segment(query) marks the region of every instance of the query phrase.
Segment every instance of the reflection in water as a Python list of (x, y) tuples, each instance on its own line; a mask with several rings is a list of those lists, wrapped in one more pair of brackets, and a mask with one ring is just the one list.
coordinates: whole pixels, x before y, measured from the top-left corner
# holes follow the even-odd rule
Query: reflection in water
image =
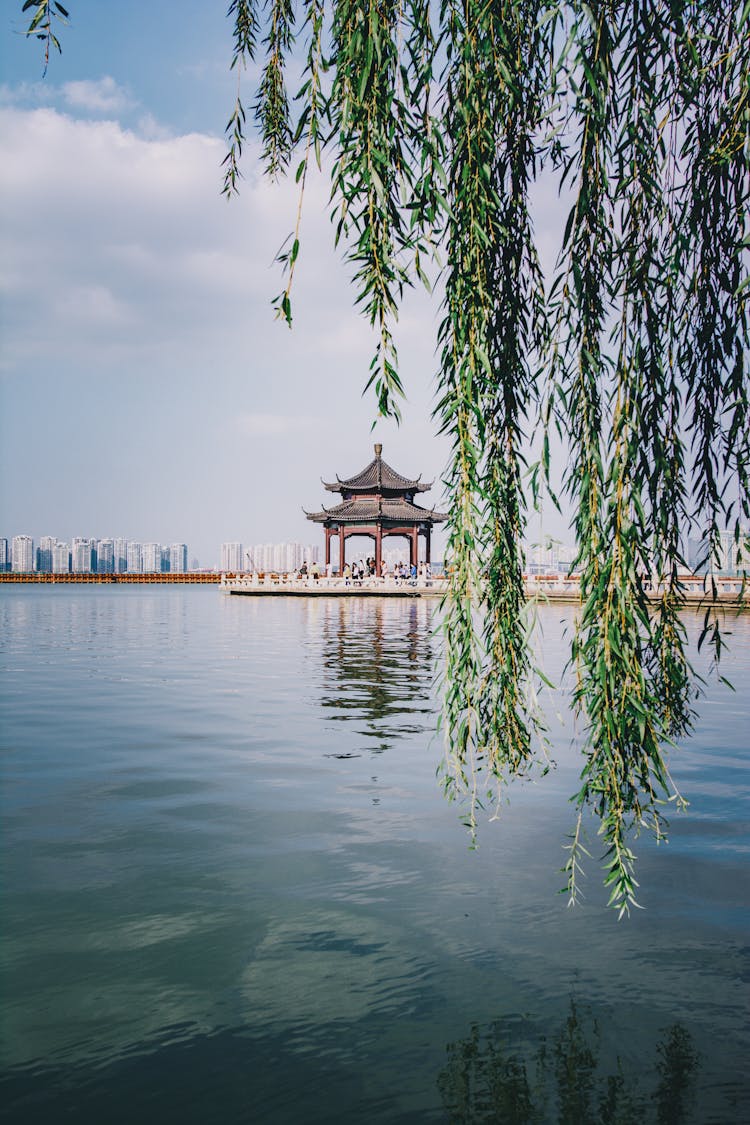
[(526, 1055), (509, 1051), (506, 1045), (511, 1036), (501, 1023), (493, 1023), (485, 1034), (474, 1024), (468, 1037), (448, 1046), (449, 1062), (439, 1076), (438, 1086), (450, 1125), (634, 1125), (652, 1121), (656, 1125), (683, 1125), (691, 1119), (690, 1096), (700, 1061), (689, 1031), (678, 1022), (665, 1029), (656, 1047), (655, 1073), (626, 1074), (618, 1057), (613, 1067), (602, 1064), (597, 1020), (590, 1019), (588, 1028), (572, 998), (569, 1015), (556, 1034)]
[(449, 1060), (436, 1079), (442, 1107), (404, 1117), (399, 1110), (399, 1071), (382, 1069), (377, 1098), (361, 1116), (361, 1081), (342, 1049), (311, 1053), (299, 1037), (267, 1028), (259, 1035), (238, 1027), (203, 1032), (186, 1023), (167, 1026), (160, 1036), (99, 1065), (86, 1062), (64, 1067), (33, 1064), (12, 1070), (1, 1085), (13, 1121), (29, 1125), (74, 1121), (79, 1125), (215, 1121), (307, 1125), (349, 1125), (351, 1121), (477, 1125), (687, 1125), (689, 1121), (730, 1123), (739, 1120), (727, 1106), (720, 1116), (696, 1116), (691, 1099), (700, 1063), (689, 1032), (678, 1022), (665, 1029), (655, 1047), (655, 1064), (627, 1074), (618, 1059), (607, 1065), (602, 1062), (597, 1021), (583, 1019), (573, 1001), (568, 1016), (555, 1035), (522, 1053), (507, 1048), (514, 1029), (493, 1023), (484, 1034), (476, 1024), (465, 1039), (448, 1045)]
[(360, 733), (379, 742), (376, 752), (384, 750), (396, 739), (408, 733), (434, 727), (434, 706), (430, 698), (434, 667), (433, 623), (429, 604), (417, 598), (405, 607), (403, 602), (384, 603), (374, 599), (337, 599), (325, 603), (316, 640), (322, 662), (323, 681), (321, 685), (320, 703), (331, 721), (358, 724)]

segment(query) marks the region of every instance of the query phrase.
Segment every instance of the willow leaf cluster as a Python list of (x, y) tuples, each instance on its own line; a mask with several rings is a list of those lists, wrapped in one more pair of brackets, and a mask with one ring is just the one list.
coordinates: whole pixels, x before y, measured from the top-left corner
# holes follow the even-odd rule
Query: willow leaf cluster
[(58, 24), (67, 24), (69, 17), (69, 11), (56, 0), (24, 0), (21, 13), (28, 14), (29, 22), (24, 33), (28, 37), (33, 37), (43, 42), (44, 52), (44, 75), (46, 75), (52, 49), (61, 54), (61, 44), (53, 28)]
[[(229, 123), (224, 192), (237, 191), (246, 120), (239, 75), (264, 47), (259, 86), (253, 106), (269, 174), (294, 166), (300, 194), (295, 228), (281, 257), (285, 280), (276, 311), (290, 324), (304, 191), (311, 159), (331, 169), (331, 219), (351, 270), (356, 303), (374, 328), (375, 346), (369, 377), (380, 414), (398, 416), (402, 391), (394, 329), (405, 287), (432, 283), (439, 306), (436, 425), (452, 442), (445, 482), (449, 497), (443, 722), (447, 748), (443, 777), (449, 795), (468, 795), (467, 823), (473, 831), (480, 805), (499, 801), (507, 781), (544, 763), (544, 732), (535, 699), (544, 676), (534, 666), (522, 561), (528, 493), (545, 481), (550, 492), (549, 441), (556, 431), (568, 452), (562, 474), (576, 539), (582, 598), (571, 650), (574, 704), (583, 734), (583, 763), (567, 869), (567, 890), (576, 897), (586, 811), (597, 816), (611, 904), (621, 912), (637, 901), (632, 839), (643, 826), (663, 835), (665, 803), (680, 800), (669, 777), (666, 751), (691, 728), (696, 679), (687, 659), (681, 574), (686, 536), (701, 537), (709, 574), (718, 562), (721, 532), (730, 526), (738, 555), (750, 513), (750, 410), (748, 400), (748, 198), (750, 194), (750, 4), (740, 0), (243, 0), (229, 6), (239, 90)], [(556, 191), (569, 203), (553, 277), (542, 276), (534, 224), (535, 206)], [(723, 644), (714, 588), (709, 590), (701, 639), (719, 655)], [(34, 1), (31, 32), (50, 38), (55, 5)], [(532, 435), (543, 451), (537, 465), (525, 463)]]

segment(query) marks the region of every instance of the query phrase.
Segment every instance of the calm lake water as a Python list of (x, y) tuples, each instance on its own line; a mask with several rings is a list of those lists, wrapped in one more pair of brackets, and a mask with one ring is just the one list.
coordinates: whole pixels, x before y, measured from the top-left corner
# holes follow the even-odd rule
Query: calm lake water
[[(574, 729), (562, 693), (547, 698), (557, 769), (540, 782), (515, 788), (498, 821), (481, 824), (478, 851), (470, 852), (458, 805), (444, 801), (435, 775), (442, 748), (434, 730), (435, 606), (426, 602), (228, 598), (211, 588), (27, 587), (0, 592), (3, 802), (3, 1098), (9, 1122), (233, 1123), (608, 1122), (750, 1122), (748, 1007), (748, 729), (750, 721), (750, 616), (727, 623), (734, 633), (724, 671), (737, 691), (709, 682), (695, 737), (671, 757), (675, 780), (692, 804), (686, 814), (673, 814), (669, 845), (637, 841), (643, 910), (620, 922), (605, 908), (599, 866), (590, 862), (584, 903), (572, 910), (558, 893), (578, 768)], [(572, 609), (551, 606), (542, 612), (544, 668), (559, 677)]]

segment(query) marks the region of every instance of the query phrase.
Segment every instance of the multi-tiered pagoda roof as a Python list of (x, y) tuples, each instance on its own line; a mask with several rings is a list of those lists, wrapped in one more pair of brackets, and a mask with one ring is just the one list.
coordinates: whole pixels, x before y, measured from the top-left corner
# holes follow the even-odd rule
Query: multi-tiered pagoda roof
[(330, 507), (323, 506), (320, 511), (305, 513), (308, 519), (324, 526), (326, 534), (326, 562), (330, 561), (330, 544), (333, 537), (339, 538), (339, 558), (343, 560), (345, 539), (354, 535), (369, 535), (375, 542), (377, 562), (380, 566), (382, 538), (388, 535), (407, 537), (410, 541), (410, 558), (416, 563), (418, 552), (418, 536), (426, 539), (426, 556), (429, 561), (430, 533), (433, 525), (447, 519), (447, 514), (416, 504), (414, 497), (431, 489), (432, 483), (423, 483), (420, 476), (415, 479), (402, 475), (382, 459), (382, 445), (376, 443), (374, 459), (363, 469), (349, 478), (342, 479), (337, 475), (335, 482), (322, 482), (327, 492), (340, 493), (341, 501)]
[(363, 470), (349, 478), (343, 480), (337, 475), (336, 482), (322, 482), (327, 491), (340, 493), (343, 502), (329, 508), (324, 507), (318, 512), (306, 513), (308, 520), (319, 523), (362, 523), (369, 524), (380, 521), (394, 521), (400, 524), (431, 524), (444, 521), (448, 516), (432, 508), (428, 509), (414, 503), (414, 495), (431, 489), (433, 483), (423, 483), (420, 477), (413, 479), (403, 476), (382, 459), (381, 446), (376, 444), (374, 458)]

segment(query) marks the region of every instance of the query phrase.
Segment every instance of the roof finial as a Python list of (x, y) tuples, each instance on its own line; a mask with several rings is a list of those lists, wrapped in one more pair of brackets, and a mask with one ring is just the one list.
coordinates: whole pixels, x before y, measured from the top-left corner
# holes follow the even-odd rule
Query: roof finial
[(382, 451), (382, 444), (376, 443), (374, 446), (374, 450), (376, 457), (380, 458)]

